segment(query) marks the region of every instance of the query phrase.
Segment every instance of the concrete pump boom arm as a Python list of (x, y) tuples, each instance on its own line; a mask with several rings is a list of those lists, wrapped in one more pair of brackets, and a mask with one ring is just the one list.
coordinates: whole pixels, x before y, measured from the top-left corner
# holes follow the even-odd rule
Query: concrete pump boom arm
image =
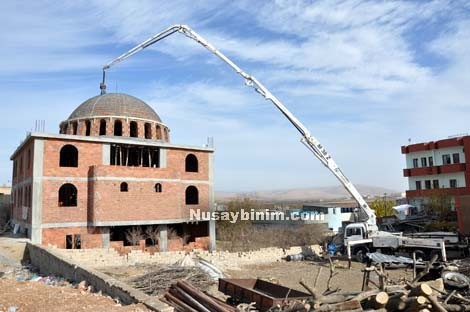
[(266, 99), (272, 102), (281, 112), (296, 128), (302, 135), (301, 141), (336, 177), (357, 202), (362, 210), (368, 217), (366, 222), (370, 230), (377, 230), (375, 211), (371, 209), (356, 188), (344, 174), (323, 146), (295, 116), (265, 87), (254, 77), (246, 73), (216, 48), (189, 27), (185, 25), (174, 25), (155, 35), (118, 57), (103, 67), (103, 80), (100, 86), (103, 94), (106, 88), (105, 81), (105, 71), (114, 65), (122, 61), (136, 53), (165, 38), (177, 32), (184, 34), (187, 37), (194, 40), (221, 59), (245, 79), (245, 84), (252, 88)]

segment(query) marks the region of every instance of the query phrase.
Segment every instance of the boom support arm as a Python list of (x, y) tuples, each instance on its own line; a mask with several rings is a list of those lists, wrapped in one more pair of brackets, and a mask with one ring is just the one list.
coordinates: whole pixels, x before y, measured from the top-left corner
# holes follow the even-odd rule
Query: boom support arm
[(267, 100), (271, 101), (302, 135), (301, 141), (336, 177), (357, 202), (362, 210), (368, 217), (366, 223), (371, 230), (377, 230), (375, 212), (370, 208), (359, 192), (341, 170), (323, 146), (293, 114), (263, 85), (254, 77), (246, 73), (222, 53), (218, 50), (202, 37), (186, 25), (174, 25), (157, 34), (118, 57), (103, 67), (103, 80), (100, 86), (103, 94), (106, 88), (105, 81), (105, 73), (107, 69), (155, 43), (177, 32), (184, 34), (188, 38), (193, 39), (226, 63), (241, 76), (245, 79), (245, 84), (253, 89)]

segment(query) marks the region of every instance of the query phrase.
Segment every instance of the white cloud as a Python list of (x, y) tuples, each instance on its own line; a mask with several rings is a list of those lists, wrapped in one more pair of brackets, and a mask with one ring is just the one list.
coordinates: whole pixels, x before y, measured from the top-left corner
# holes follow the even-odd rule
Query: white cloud
[[(453, 1), (353, 1), (274, 1), (256, 5), (251, 2), (224, 2), (215, 6), (209, 2), (147, 1), (133, 2), (116, 1), (68, 2), (0, 3), (2, 54), (0, 69), (1, 77), (25, 77), (16, 87), (10, 83), (1, 87), (9, 91), (6, 106), (10, 116), (20, 109), (20, 116), (2, 119), (2, 130), (23, 134), (26, 126), (50, 111), (48, 124), (55, 133), (57, 123), (68, 115), (79, 102), (96, 93), (96, 80), (89, 86), (90, 77), (106, 62), (175, 22), (188, 24), (272, 90), (324, 144), (353, 181), (362, 184), (379, 184), (395, 188), (404, 187), (406, 180), (401, 176), (402, 156), (399, 148), (410, 136), (414, 140), (435, 139), (467, 130), (470, 42), (468, 14)], [(227, 66), (189, 39), (176, 35), (113, 69), (110, 78), (121, 77), (129, 88), (121, 89), (149, 101), (169, 126), (175, 143), (203, 145), (206, 136), (216, 136), (216, 187), (227, 190), (288, 187), (337, 183), (331, 176), (298, 141), (298, 133), (274, 107), (248, 88)], [(162, 67), (156, 73), (131, 76), (125, 70), (145, 71), (150, 61), (157, 60)], [(56, 86), (57, 80), (68, 76), (54, 76), (63, 70), (74, 74), (74, 81)], [(50, 88), (49, 92), (29, 88), (31, 81), (40, 88)], [(433, 34), (425, 28), (434, 25), (441, 33)], [(7, 149), (11, 150), (16, 143), (10, 139)], [(77, 84), (87, 85), (81, 90), (75, 90)], [(32, 74), (52, 73), (42, 78)], [(131, 83), (147, 87), (143, 91)], [(149, 84), (156, 76), (163, 79)]]

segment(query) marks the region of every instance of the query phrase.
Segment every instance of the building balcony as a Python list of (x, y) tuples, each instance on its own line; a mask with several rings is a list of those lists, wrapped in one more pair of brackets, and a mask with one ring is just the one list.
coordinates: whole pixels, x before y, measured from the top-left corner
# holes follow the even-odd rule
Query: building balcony
[(438, 191), (440, 195), (441, 194), (445, 194), (453, 196), (455, 196), (470, 195), (470, 187), (459, 187), (455, 188), (446, 188), (434, 189), (412, 190), (407, 190), (406, 193), (406, 198), (425, 197), (429, 197), (435, 195)]
[(414, 168), (404, 169), (403, 172), (404, 177), (421, 176), (441, 174), (448, 173), (453, 173), (466, 171), (466, 164), (464, 163), (460, 163), (458, 164), (453, 164), (437, 166), (425, 167)]
[(451, 147), (462, 146), (464, 145), (464, 141), (468, 140), (469, 136), (464, 137), (450, 138), (437, 141), (426, 142), (422, 143), (413, 144), (401, 147), (402, 154), (405, 154), (430, 150), (446, 148)]

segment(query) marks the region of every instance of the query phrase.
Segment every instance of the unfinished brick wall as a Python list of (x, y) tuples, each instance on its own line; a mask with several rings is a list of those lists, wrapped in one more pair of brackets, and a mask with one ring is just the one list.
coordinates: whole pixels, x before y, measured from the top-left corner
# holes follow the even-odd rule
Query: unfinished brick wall
[(46, 246), (49, 245), (55, 246), (58, 248), (66, 248), (66, 236), (79, 234), (81, 239), (81, 248), (85, 249), (88, 248), (101, 248), (102, 244), (102, 236), (99, 228), (75, 227), (69, 227), (65, 228), (42, 229), (42, 244)]
[[(191, 209), (210, 210), (209, 157), (211, 151), (194, 150), (165, 146), (166, 168), (138, 167), (103, 165), (103, 145), (108, 143), (85, 141), (81, 139), (71, 139), (68, 135), (62, 138), (43, 137), (44, 153), (41, 160), (43, 167), (42, 176), (38, 180), (42, 185), (42, 201), (41, 222), (43, 226), (42, 241), (45, 245), (52, 244), (64, 249), (66, 235), (81, 234), (83, 248), (99, 247), (102, 243), (101, 233), (93, 227), (93, 222), (117, 222), (121, 225), (127, 222), (141, 221), (145, 223), (149, 221), (169, 220), (176, 223), (189, 218)], [(32, 137), (14, 157), (18, 167), (13, 186), (13, 197), (16, 191), (13, 219), (21, 221), (22, 205), (26, 202), (24, 193), (33, 183), (34, 143), (39, 139)], [(60, 167), (60, 150), (67, 145), (73, 145), (78, 150), (78, 167)], [(65, 184), (71, 184), (77, 189), (76, 206), (63, 206), (59, 201), (59, 190)], [(187, 186), (195, 186), (198, 190), (198, 204), (187, 205), (185, 196)], [(188, 154), (196, 155), (198, 162), (198, 172), (186, 172), (185, 160)], [(128, 192), (121, 192), (120, 185), (123, 181), (128, 184)], [(27, 223), (31, 224), (32, 208), (29, 209)], [(161, 192), (156, 192), (155, 183), (161, 184)], [(84, 131), (78, 123), (77, 132)], [(29, 194), (27, 202), (32, 201)], [(74, 223), (77, 227), (69, 227)], [(151, 135), (156, 135), (156, 129)]]
[[(12, 208), (12, 218), (16, 220), (20, 220), (28, 224), (31, 224), (31, 212), (33, 188), (32, 183), (34, 156), (34, 142), (31, 141), (26, 143), (16, 155), (13, 160), (14, 166), (12, 176), (12, 187), (11, 194), (13, 203)], [(23, 221), (23, 209), (27, 209), (27, 219)]]
[[(46, 177), (80, 177), (87, 178), (89, 167), (102, 162), (102, 144), (100, 143), (79, 141), (52, 139), (47, 139), (44, 143), (43, 174)], [(60, 167), (59, 160), (60, 162), (60, 149), (67, 145), (72, 145), (78, 149), (78, 167)]]

